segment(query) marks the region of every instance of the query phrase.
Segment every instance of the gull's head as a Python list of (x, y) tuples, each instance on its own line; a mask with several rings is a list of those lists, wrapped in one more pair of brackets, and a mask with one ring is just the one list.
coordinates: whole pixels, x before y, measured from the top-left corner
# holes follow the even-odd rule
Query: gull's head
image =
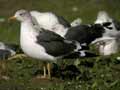
[(97, 17), (97, 21), (96, 19), (95, 23), (102, 23), (107, 22), (111, 22), (111, 18), (110, 17), (106, 11), (99, 11)]
[(17, 20), (22, 22), (29, 19), (31, 17), (30, 13), (26, 10), (21, 9), (23, 10), (18, 10), (15, 14), (15, 15), (9, 18), (10, 20), (13, 19), (17, 19)]

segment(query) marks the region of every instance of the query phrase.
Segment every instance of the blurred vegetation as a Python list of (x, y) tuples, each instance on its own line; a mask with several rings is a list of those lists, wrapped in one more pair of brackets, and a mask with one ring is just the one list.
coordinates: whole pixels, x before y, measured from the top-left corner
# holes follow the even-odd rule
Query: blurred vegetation
[[(88, 58), (84, 58), (72, 60), (61, 60), (56, 63), (57, 64), (52, 64), (52, 74), (54, 78), (53, 81), (36, 79), (35, 76), (43, 73), (42, 68), (42, 61), (35, 60), (30, 58), (17, 59), (8, 61), (9, 60), (5, 60), (1, 62), (5, 63), (6, 68), (2, 69), (1, 67), (0, 75), (4, 75), (9, 77), (9, 79), (5, 80), (1, 78), (0, 83), (0, 90), (119, 90), (120, 88), (120, 60), (116, 58), (120, 55), (119, 54), (118, 52), (117, 54), (105, 57)], [(120, 7), (119, 2), (120, 4), (120, 0), (0, 0), (0, 37), (0, 41), (8, 42), (9, 43), (18, 43), (19, 45), (19, 30), (20, 26), (18, 22), (17, 21), (13, 21), (11, 22), (7, 21), (7, 18), (13, 15), (14, 15), (15, 11), (19, 9), (36, 10), (43, 12), (47, 12), (51, 11), (55, 13), (64, 17), (70, 22), (78, 17), (82, 19), (83, 23), (92, 23), (95, 21), (98, 11), (103, 10), (107, 11), (110, 15), (118, 20), (120, 20), (120, 10), (119, 12)], [(2, 23), (1, 21), (2, 19), (4, 19)]]
[[(119, 20), (120, 17), (119, 12), (120, 5), (119, 4), (120, 1), (118, 0), (10, 0), (12, 1), (6, 0), (0, 0), (0, 19), (3, 18), (4, 18), (6, 22), (2, 23), (1, 21), (0, 24), (0, 31), (1, 35), (0, 36), (0, 40), (1, 40), (9, 42), (20, 42), (18, 41), (19, 35), (19, 31), (18, 31), (19, 26), (16, 22), (8, 23), (7, 20), (8, 17), (13, 16), (16, 11), (20, 9), (35, 10), (37, 10), (41, 12), (48, 12), (50, 11), (62, 16), (67, 20), (70, 22), (79, 17), (82, 19), (83, 23), (93, 23), (95, 21), (98, 11), (103, 10), (107, 11), (110, 15), (111, 16)], [(8, 37), (4, 37), (5, 34)], [(16, 34), (13, 34), (14, 33)]]

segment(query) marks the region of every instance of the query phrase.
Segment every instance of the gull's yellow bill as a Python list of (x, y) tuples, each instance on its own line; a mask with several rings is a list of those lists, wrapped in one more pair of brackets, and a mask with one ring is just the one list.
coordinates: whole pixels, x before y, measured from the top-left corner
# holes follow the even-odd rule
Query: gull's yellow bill
[(8, 17), (8, 21), (12, 20), (16, 20), (16, 18), (17, 17), (13, 16), (9, 18)]

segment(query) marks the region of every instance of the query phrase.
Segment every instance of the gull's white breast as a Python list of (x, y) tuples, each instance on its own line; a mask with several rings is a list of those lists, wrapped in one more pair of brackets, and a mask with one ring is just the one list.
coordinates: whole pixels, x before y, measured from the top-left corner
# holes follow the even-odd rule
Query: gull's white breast
[(45, 49), (43, 48), (45, 47), (40, 46), (42, 45), (37, 44), (36, 36), (39, 34), (35, 31), (25, 23), (22, 23), (21, 28), (21, 32), (20, 41), (21, 47), (24, 52), (24, 53), (33, 58), (44, 60), (52, 60), (56, 59), (52, 56), (46, 53)]
[(111, 41), (104, 45), (105, 46), (101, 45), (100, 45), (99, 49), (101, 54), (104, 55), (108, 55), (116, 53), (118, 50), (118, 46), (116, 40), (111, 40)]

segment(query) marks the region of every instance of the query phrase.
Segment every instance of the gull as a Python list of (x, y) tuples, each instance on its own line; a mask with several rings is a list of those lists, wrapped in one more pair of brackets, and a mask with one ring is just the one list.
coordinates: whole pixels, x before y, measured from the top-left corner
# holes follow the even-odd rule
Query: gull
[(108, 27), (106, 28), (110, 30), (115, 30), (119, 31), (120, 29), (120, 21), (119, 21), (115, 19), (110, 17), (106, 11), (99, 11), (97, 17), (96, 21), (93, 23), (97, 24), (101, 24), (106, 22), (110, 22), (112, 24)]
[(22, 53), (21, 49), (20, 48), (17, 44), (8, 43), (0, 42), (0, 60), (9, 59), (13, 56), (17, 54), (18, 53)]
[[(61, 16), (59, 16), (52, 12), (41, 12), (37, 11), (33, 10), (35, 11), (30, 11), (31, 17), (32, 15), (33, 20), (36, 20), (39, 26), (44, 29), (49, 30), (56, 33), (65, 38), (69, 40), (74, 40), (78, 41), (81, 45), (84, 44), (86, 44), (86, 47), (88, 47), (87, 45), (97, 38), (104, 36), (108, 36), (112, 34), (110, 33), (116, 33), (117, 30), (116, 29), (114, 24), (112, 20), (114, 20), (107, 14), (108, 13), (104, 11), (100, 11), (98, 14), (97, 21), (96, 19), (95, 24), (91, 25), (81, 25), (80, 22), (81, 24), (81, 19), (79, 18), (75, 19), (71, 24)], [(109, 23), (107, 22), (112, 23), (108, 25), (106, 24), (103, 23)], [(99, 32), (99, 35), (96, 34)], [(99, 25), (100, 24), (102, 25)]]
[(104, 55), (105, 56), (117, 53), (118, 52), (119, 44), (118, 39), (117, 41), (116, 37), (111, 37), (105, 36), (101, 38), (98, 38), (90, 44), (96, 44), (98, 47), (100, 55)]
[[(42, 28), (56, 33), (57, 34), (58, 34), (64, 38), (69, 40), (73, 40), (77, 41), (82, 45), (87, 48), (89, 48), (86, 43), (91, 42), (89, 41), (90, 39), (88, 38), (91, 38), (91, 34), (90, 36), (91, 32), (89, 35), (86, 34), (89, 34), (86, 32), (90, 32), (88, 30), (92, 30), (92, 28), (87, 25), (78, 25), (80, 24), (80, 20), (79, 18), (74, 21), (71, 24), (73, 25), (70, 25), (70, 23), (66, 21), (63, 17), (57, 15), (51, 12), (42, 12), (34, 11), (30, 11), (30, 14), (32, 18), (32, 22), (33, 20), (35, 24), (36, 23)], [(100, 27), (96, 28), (94, 29), (100, 29), (98, 28)], [(86, 36), (85, 36), (83, 35), (88, 35)], [(78, 28), (79, 27), (81, 28)], [(86, 28), (87, 26), (87, 29)]]
[(10, 43), (0, 42), (0, 68), (1, 66), (0, 75), (0, 80), (1, 78), (6, 80), (10, 78), (8, 76), (2, 75), (2, 72), (5, 72), (6, 66), (5, 61), (8, 60), (12, 60), (10, 58), (14, 56), (19, 53), (22, 53), (20, 47), (16, 44)]
[[(36, 20), (32, 16), (28, 11), (24, 10), (18, 10), (13, 17), (9, 18), (12, 19), (16, 19), (21, 22), (20, 39), (20, 45), (24, 53), (30, 57), (40, 60), (45, 61), (43, 62), (51, 61), (53, 62), (57, 60), (57, 59), (61, 59), (65, 57), (67, 57), (75, 52), (80, 57), (85, 57), (86, 55), (87, 54), (83, 51), (81, 51), (82, 48), (80, 44), (76, 41), (72, 41), (67, 40), (54, 32), (45, 29), (40, 26)], [(44, 78), (51, 78), (50, 67), (50, 63), (47, 64), (47, 65), (43, 67), (44, 71), (43, 79)], [(48, 75), (47, 77), (46, 70), (46, 66), (48, 71)]]
[(30, 13), (33, 19), (34, 18), (35, 18), (39, 25), (43, 28), (47, 30), (53, 31), (54, 32), (62, 36), (63, 38), (66, 33), (69, 27), (70, 28), (71, 27), (70, 23), (61, 16), (59, 16), (52, 12), (41, 12), (37, 11), (33, 10), (35, 11), (30, 11)]

